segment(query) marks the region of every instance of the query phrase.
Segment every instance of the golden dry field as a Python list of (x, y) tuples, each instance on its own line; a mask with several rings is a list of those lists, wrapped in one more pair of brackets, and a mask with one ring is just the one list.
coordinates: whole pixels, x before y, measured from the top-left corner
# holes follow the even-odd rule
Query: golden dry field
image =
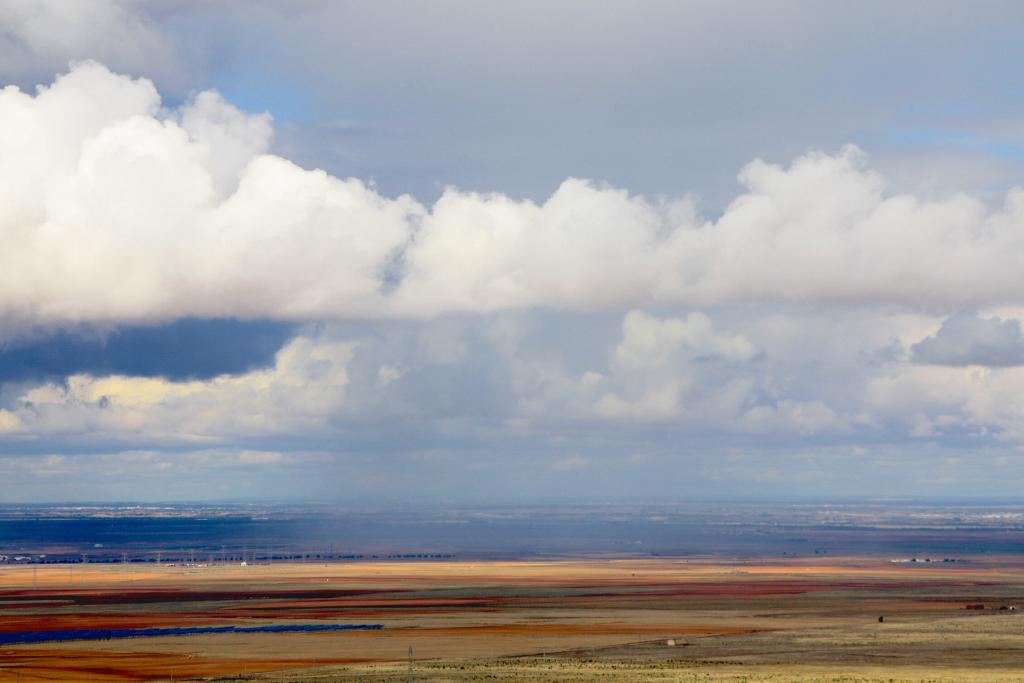
[[(585, 680), (686, 681), (975, 681), (1024, 680), (1024, 610), (1024, 566), (1018, 558), (981, 557), (954, 563), (894, 563), (882, 558), (647, 559), (597, 558), (511, 562), (482, 561), (183, 566), (51, 565), (0, 568), (0, 663), (0, 681), (179, 681), (186, 680), (337, 681), (581, 681)], [(264, 633), (214, 633), (28, 643), (12, 642), (11, 634), (102, 629), (332, 625), (381, 625), (379, 630)]]

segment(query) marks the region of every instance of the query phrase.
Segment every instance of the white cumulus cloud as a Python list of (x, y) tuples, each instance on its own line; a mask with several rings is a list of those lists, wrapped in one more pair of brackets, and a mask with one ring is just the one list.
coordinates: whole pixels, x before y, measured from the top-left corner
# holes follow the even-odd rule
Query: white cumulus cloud
[(150, 81), (117, 75), (96, 62), (85, 62), (32, 95), (10, 86), (0, 92), (0, 317), (7, 324), (152, 321), (191, 315), (315, 319), (424, 316), (535, 307), (587, 310), (678, 304), (705, 307), (740, 302), (884, 304), (933, 310), (1024, 303), (1024, 190), (1012, 190), (997, 208), (964, 194), (938, 199), (887, 193), (885, 181), (854, 147), (833, 155), (811, 153), (784, 167), (753, 161), (739, 175), (745, 189), (716, 220), (701, 219), (690, 199), (652, 200), (589, 181), (569, 178), (543, 203), (449, 189), (432, 207), (408, 197), (386, 198), (362, 181), (302, 168), (266, 151), (273, 132), (268, 115), (243, 113), (214, 92), (197, 93), (180, 108), (167, 111)]

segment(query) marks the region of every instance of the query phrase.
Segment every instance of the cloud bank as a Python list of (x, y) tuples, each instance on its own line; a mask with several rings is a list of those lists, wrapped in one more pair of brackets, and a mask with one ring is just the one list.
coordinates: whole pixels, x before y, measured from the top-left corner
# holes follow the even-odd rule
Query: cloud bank
[[(1024, 433), (1024, 404), (1020, 397), (1023, 367), (953, 366), (916, 362), (889, 347), (910, 348), (942, 329), (942, 318), (863, 309), (770, 309), (740, 305), (702, 313), (636, 310), (616, 314), (525, 311), (404, 321), (370, 321), (305, 325), (277, 351), (269, 365), (234, 374), (192, 379), (83, 371), (50, 380), (0, 383), (0, 470), (22, 484), (11, 495), (58, 490), (73, 500), (87, 495), (131, 496), (143, 484), (156, 499), (206, 474), (232, 492), (235, 472), (254, 475), (253, 492), (278, 493), (278, 478), (296, 490), (331, 492), (330, 482), (351, 482), (344, 495), (394, 491), (397, 476), (409, 490), (422, 491), (412, 472), (433, 482), (445, 496), (465, 487), (520, 496), (536, 478), (574, 476), (549, 490), (594, 490), (610, 495), (736, 492), (735, 486), (800, 494), (820, 485), (833, 492), (962, 493), (965, 480), (973, 493), (1009, 489), (990, 475), (1016, 466)], [(941, 488), (922, 488), (921, 468), (942, 479)], [(108, 489), (98, 484), (92, 460), (111, 472)], [(899, 480), (877, 481), (886, 471)]]
[[(128, 444), (142, 437), (146, 443), (238, 445), (239, 440), (283, 439), (326, 438), (354, 444), (366, 438), (377, 449), (393, 438), (397, 448), (408, 448), (411, 441), (535, 438), (569, 439), (579, 425), (591, 437), (633, 440), (650, 428), (678, 435), (744, 439), (770, 435), (792, 444), (812, 437), (857, 442), (867, 439), (902, 440), (946, 435), (992, 437), (1015, 443), (1024, 432), (1024, 405), (1017, 395), (1024, 368), (952, 367), (903, 362), (865, 363), (865, 351), (879, 346), (893, 328), (913, 336), (912, 327), (894, 317), (844, 317), (831, 326), (822, 317), (798, 315), (788, 331), (746, 311), (676, 317), (635, 310), (623, 314), (617, 326), (596, 328), (590, 315), (577, 316), (573, 330), (554, 335), (544, 313), (506, 314), (431, 321), (402, 326), (390, 321), (357, 334), (331, 326), (304, 329), (281, 347), (268, 367), (200, 380), (80, 372), (58, 380), (19, 385), (0, 409), (0, 435), (21, 442), (51, 438), (88, 438)], [(804, 330), (819, 330), (817, 339)]]
[(884, 180), (852, 146), (834, 155), (811, 153), (784, 167), (754, 160), (739, 175), (744, 190), (716, 220), (701, 218), (692, 199), (650, 199), (588, 181), (569, 178), (543, 203), (449, 189), (429, 208), (409, 196), (386, 198), (365, 182), (305, 169), (266, 151), (273, 132), (268, 115), (243, 113), (212, 91), (199, 93), (179, 108), (166, 109), (151, 82), (119, 75), (94, 62), (85, 62), (31, 95), (12, 86), (0, 91), (0, 318), (7, 325), (159, 321), (188, 316), (302, 320), (424, 316), (541, 307), (565, 310), (604, 310), (667, 304), (713, 306), (744, 302), (877, 304), (945, 311), (1024, 301), (1024, 190), (1011, 190), (997, 207), (965, 195), (937, 198), (887, 193)]

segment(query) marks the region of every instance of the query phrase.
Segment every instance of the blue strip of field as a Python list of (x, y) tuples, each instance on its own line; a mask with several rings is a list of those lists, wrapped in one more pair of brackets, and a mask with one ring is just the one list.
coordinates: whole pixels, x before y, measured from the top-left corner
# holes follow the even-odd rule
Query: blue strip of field
[(0, 633), (0, 645), (71, 641), (76, 640), (97, 640), (220, 633), (273, 633), (296, 632), (318, 632), (364, 630), (382, 630), (383, 624), (286, 624), (284, 625), (184, 627), (161, 627), (126, 629), (79, 629), (40, 631), (32, 631)]

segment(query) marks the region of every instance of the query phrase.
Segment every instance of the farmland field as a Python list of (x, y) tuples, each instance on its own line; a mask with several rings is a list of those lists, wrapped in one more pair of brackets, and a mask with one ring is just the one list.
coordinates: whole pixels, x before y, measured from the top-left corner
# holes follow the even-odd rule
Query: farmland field
[[(265, 680), (396, 680), (411, 675), (417, 680), (725, 680), (1018, 680), (1024, 677), (1024, 597), (1024, 564), (1015, 556), (960, 557), (957, 562), (896, 562), (880, 557), (778, 558), (632, 558), (606, 556), (528, 561), (442, 561), (180, 565), (169, 566), (59, 565), (0, 567), (0, 643), (0, 680), (129, 681), (214, 678)], [(175, 627), (217, 630), (180, 635), (149, 635), (136, 630)], [(117, 629), (122, 637), (97, 638), (96, 629)], [(260, 627), (286, 627), (294, 630), (243, 632)], [(37, 642), (11, 642), (28, 636)]]

